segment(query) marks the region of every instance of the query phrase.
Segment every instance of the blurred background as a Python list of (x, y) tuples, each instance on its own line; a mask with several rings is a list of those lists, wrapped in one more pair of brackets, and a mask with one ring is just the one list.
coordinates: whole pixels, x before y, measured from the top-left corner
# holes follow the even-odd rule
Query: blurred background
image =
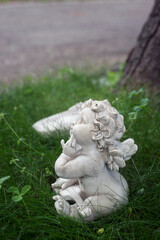
[(0, 81), (10, 83), (16, 80), (20, 77), (30, 74), (35, 74), (47, 71), (51, 71), (56, 68), (60, 68), (64, 66), (76, 66), (81, 67), (85, 66), (97, 68), (104, 66), (112, 66), (116, 67), (120, 62), (124, 62), (128, 53), (135, 44), (137, 37), (151, 10), (154, 2), (153, 0), (110, 0), (102, 1), (98, 0), (92, 1), (32, 1), (12, 1), (0, 0)]
[[(160, 139), (160, 99), (158, 91), (160, 92), (160, 0), (130, 0), (58, 1), (12, 1), (0, 0), (0, 240), (26, 240), (30, 239), (39, 240), (83, 240), (88, 239), (159, 240), (160, 236), (160, 167), (159, 143)], [(124, 116), (126, 131), (123, 139), (132, 138), (138, 146), (138, 150), (134, 157), (127, 162), (127, 167), (121, 170), (128, 183), (130, 191), (128, 204), (124, 206), (110, 216), (89, 224), (67, 218), (58, 214), (55, 209), (52, 197), (55, 193), (51, 191), (51, 185), (57, 178), (54, 169), (54, 163), (61, 153), (60, 142), (62, 138), (67, 142), (70, 132), (59, 132), (56, 126), (56, 132), (52, 132), (53, 126), (61, 118), (46, 118), (50, 116), (62, 112), (75, 105), (74, 110), (81, 106), (77, 103), (91, 99), (99, 100), (106, 99)], [(41, 127), (37, 128), (38, 134), (32, 127), (37, 120)], [(72, 112), (68, 111), (67, 116), (73, 116)], [(39, 119), (47, 119), (45, 124)]]

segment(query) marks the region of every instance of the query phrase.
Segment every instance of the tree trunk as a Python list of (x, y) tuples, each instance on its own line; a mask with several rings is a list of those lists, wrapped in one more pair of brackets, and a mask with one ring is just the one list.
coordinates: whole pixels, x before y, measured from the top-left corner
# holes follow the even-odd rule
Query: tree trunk
[(147, 21), (143, 27), (141, 32), (137, 40), (136, 46), (132, 49), (127, 58), (123, 76), (120, 83), (123, 85), (132, 84), (133, 82), (133, 85), (140, 83), (141, 84), (145, 83), (154, 86), (160, 85), (160, 0), (155, 0), (155, 3), (151, 13)]

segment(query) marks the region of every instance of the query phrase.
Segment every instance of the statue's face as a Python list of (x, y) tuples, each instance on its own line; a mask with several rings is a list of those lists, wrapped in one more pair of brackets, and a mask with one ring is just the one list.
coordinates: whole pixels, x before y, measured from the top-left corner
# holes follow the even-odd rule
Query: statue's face
[(93, 122), (95, 118), (95, 114), (90, 108), (86, 108), (84, 109), (83, 109), (80, 115), (79, 119), (73, 126), (71, 130), (72, 133), (78, 144), (79, 143), (81, 145), (85, 145), (90, 143), (92, 142), (93, 144), (92, 138), (92, 134), (91, 130), (95, 127), (94, 126)]

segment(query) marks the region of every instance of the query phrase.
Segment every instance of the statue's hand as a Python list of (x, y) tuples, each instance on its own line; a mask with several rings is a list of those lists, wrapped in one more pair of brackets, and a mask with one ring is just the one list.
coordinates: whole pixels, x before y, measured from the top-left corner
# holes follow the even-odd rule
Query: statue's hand
[(76, 179), (70, 179), (58, 178), (55, 183), (54, 183), (51, 185), (53, 189), (61, 188), (62, 189), (66, 189), (68, 187), (73, 185), (77, 183), (78, 180)]
[(61, 186), (65, 183), (67, 179), (61, 178), (59, 178), (55, 181), (57, 182), (55, 182), (51, 185), (53, 189), (60, 188), (61, 188)]
[(81, 146), (77, 144), (75, 139), (74, 139), (72, 135), (71, 138), (65, 143), (63, 139), (61, 140), (61, 144), (63, 151), (63, 153), (71, 157), (72, 159), (76, 157), (80, 154), (81, 148)]

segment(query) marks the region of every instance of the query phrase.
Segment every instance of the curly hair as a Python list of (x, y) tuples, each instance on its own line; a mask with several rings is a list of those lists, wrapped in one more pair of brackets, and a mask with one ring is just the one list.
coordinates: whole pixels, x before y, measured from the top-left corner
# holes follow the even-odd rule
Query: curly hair
[(99, 151), (104, 153), (105, 162), (111, 170), (119, 170), (119, 167), (123, 167), (126, 165), (123, 153), (118, 146), (119, 146), (121, 137), (122, 137), (125, 131), (124, 120), (123, 116), (120, 114), (118, 112), (114, 107), (112, 107), (108, 100), (100, 101), (94, 101), (91, 99), (87, 101), (86, 101), (82, 107), (83, 108), (89, 107), (95, 114), (94, 125), (92, 140), (97, 142), (97, 146)]

